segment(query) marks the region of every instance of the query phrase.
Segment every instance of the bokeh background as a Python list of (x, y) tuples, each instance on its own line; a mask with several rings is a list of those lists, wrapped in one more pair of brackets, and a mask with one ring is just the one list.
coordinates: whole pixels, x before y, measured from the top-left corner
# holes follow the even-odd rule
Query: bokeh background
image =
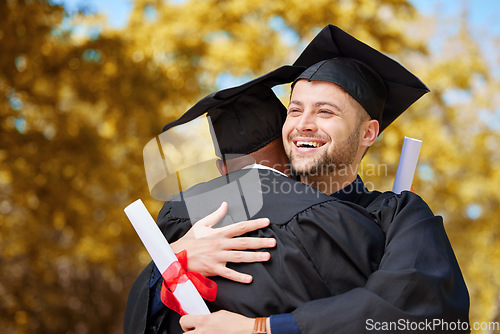
[[(381, 190), (391, 190), (404, 135), (424, 140), (413, 186), (437, 214), (444, 215), (445, 225), (471, 294), (471, 321), (500, 321), (500, 235), (498, 219), (500, 215), (500, 53), (499, 2), (492, 1), (323, 0), (216, 0), (132, 0), (126, 1), (0, 0), (0, 327), (2, 333), (121, 333), (124, 307), (132, 281), (150, 258), (123, 212), (124, 206), (141, 197), (155, 217), (161, 205), (149, 195), (142, 160), (143, 146), (198, 99), (215, 90), (240, 83), (284, 64), (291, 64), (316, 33), (329, 22), (398, 60), (422, 79), (432, 90), (386, 130), (366, 157), (361, 169), (366, 182)], [(287, 88), (279, 90), (287, 104)]]

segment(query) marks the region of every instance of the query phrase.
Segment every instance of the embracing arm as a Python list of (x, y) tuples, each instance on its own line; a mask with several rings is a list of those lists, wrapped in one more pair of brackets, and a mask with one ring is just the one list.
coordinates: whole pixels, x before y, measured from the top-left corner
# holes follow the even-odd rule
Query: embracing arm
[(226, 267), (226, 263), (260, 262), (269, 260), (271, 255), (267, 252), (248, 251), (255, 249), (270, 248), (276, 246), (276, 240), (273, 238), (239, 237), (243, 234), (263, 228), (269, 225), (269, 219), (263, 218), (240, 222), (220, 228), (213, 228), (211, 227), (223, 218), (227, 211), (227, 203), (223, 203), (216, 211), (195, 223), (189, 231), (181, 238), (170, 245), (176, 254), (183, 250), (187, 250), (188, 264), (188, 271), (197, 271), (206, 277), (213, 276), (220, 276), (241, 283), (250, 283), (252, 280), (252, 276), (238, 272), (230, 268)]
[[(222, 311), (215, 312), (209, 315), (189, 315), (183, 316), (180, 320), (181, 327), (185, 332), (185, 334), (197, 333), (216, 334), (222, 333), (229, 334), (246, 334), (253, 333), (256, 319), (247, 317), (234, 313), (222, 310)], [(265, 318), (265, 326), (266, 334), (271, 334), (269, 318)]]
[[(322, 333), (329, 332), (342, 333), (375, 332), (390, 323), (398, 323), (400, 332), (424, 333), (433, 331), (421, 325), (421, 330), (409, 330), (409, 326), (415, 326), (436, 318), (442, 322), (468, 324), (469, 299), (468, 292), (459, 267), (445, 231), (441, 217), (433, 215), (425, 202), (416, 195), (409, 193), (391, 198), (376, 212), (386, 233), (386, 247), (378, 269), (370, 275), (364, 287), (357, 288), (340, 295), (309, 302), (299, 306), (292, 314), (303, 333)], [(434, 327), (435, 332), (446, 332), (440, 327)], [(469, 332), (465, 330), (455, 332)]]
[[(459, 327), (453, 332), (468, 333), (469, 296), (459, 267), (444, 228), (441, 217), (434, 216), (426, 204), (417, 196), (410, 193), (388, 200), (376, 214), (383, 220), (381, 224), (386, 234), (386, 247), (378, 269), (369, 276), (365, 286), (354, 289), (339, 295), (304, 303), (290, 314), (270, 316), (270, 328), (274, 334), (292, 333), (292, 329), (300, 328), (299, 333), (371, 333), (382, 332), (399, 333), (408, 332), (417, 333), (446, 332), (446, 325)], [(223, 315), (225, 324), (231, 316), (236, 323), (239, 315), (227, 312)], [(210, 323), (205, 317), (200, 320), (209, 322), (212, 326), (221, 317), (211, 316)], [(383, 326), (395, 326), (390, 330)]]

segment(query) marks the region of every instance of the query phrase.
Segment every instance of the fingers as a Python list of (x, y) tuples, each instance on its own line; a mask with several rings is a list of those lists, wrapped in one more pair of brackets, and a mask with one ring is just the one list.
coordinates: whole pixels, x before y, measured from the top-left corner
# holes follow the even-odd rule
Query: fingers
[(253, 279), (254, 278), (250, 275), (238, 272), (232, 269), (222, 266), (220, 272), (216, 273), (220, 276), (233, 281), (246, 284), (251, 283)]
[(197, 224), (199, 223), (207, 227), (211, 227), (221, 220), (226, 214), (227, 213), (227, 209), (228, 207), (226, 202), (222, 202), (221, 206), (216, 210), (196, 223)]
[(269, 252), (258, 252), (236, 251), (229, 251), (222, 253), (223, 259), (219, 258), (219, 262), (243, 263), (264, 262), (269, 260), (271, 256)]
[[(224, 333), (251, 333), (255, 320), (232, 312), (222, 310), (206, 315), (187, 315), (180, 318), (180, 323), (183, 330), (190, 334), (193, 333), (217, 333), (215, 334)], [(228, 324), (232, 324), (230, 328), (228, 328)]]
[(189, 331), (195, 328), (195, 326), (196, 322), (199, 317), (200, 316), (192, 315), (185, 315), (180, 318), (179, 322), (184, 332)]
[[(222, 254), (223, 259), (219, 259), (220, 262), (245, 263), (264, 262), (269, 260), (271, 256), (270, 253), (264, 252), (255, 252), (233, 251), (227, 251)], [(228, 279), (237, 282), (246, 284), (251, 283), (253, 279), (251, 275), (245, 274), (232, 269), (222, 265), (215, 270), (214, 274)]]
[[(244, 237), (243, 237), (234, 238), (223, 240), (219, 240), (220, 248), (228, 250), (245, 250), (252, 249), (271, 248), (276, 246), (276, 240), (273, 238)], [(250, 252), (256, 254), (258, 253)]]
[(219, 233), (224, 236), (232, 238), (233, 237), (242, 235), (246, 233), (260, 229), (265, 227), (270, 224), (270, 220), (267, 218), (260, 218), (257, 219), (235, 223), (225, 227), (219, 229)]

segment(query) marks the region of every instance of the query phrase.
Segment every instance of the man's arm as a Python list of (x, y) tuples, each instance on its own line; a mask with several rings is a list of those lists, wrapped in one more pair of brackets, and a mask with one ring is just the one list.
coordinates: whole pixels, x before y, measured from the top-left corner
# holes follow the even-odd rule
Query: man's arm
[[(215, 333), (248, 334), (253, 332), (255, 319), (250, 318), (227, 311), (220, 311), (207, 315), (188, 315), (181, 317), (180, 322), (182, 328), (185, 332), (185, 334), (194, 333)], [(271, 334), (270, 330), (267, 330), (267, 334)]]
[[(468, 333), (469, 296), (459, 267), (443, 226), (441, 217), (433, 215), (425, 202), (416, 195), (409, 193), (385, 201), (376, 212), (386, 235), (386, 248), (378, 269), (369, 276), (366, 285), (336, 296), (307, 302), (300, 306), (290, 314), (279, 315), (281, 321), (285, 318), (292, 322), (290, 326), (277, 326), (271, 315), (269, 328), (275, 334), (290, 333), (289, 329), (297, 325), (302, 333), (371, 333), (382, 332), (401, 333), (405, 332), (420, 333), (445, 332), (446, 323), (459, 327), (453, 332)], [(207, 322), (214, 326), (223, 318), (210, 315), (202, 319), (201, 327)], [(224, 323), (238, 322), (240, 315), (228, 312), (224, 314)], [(225, 333), (237, 333), (241, 328), (230, 327), (225, 329)], [(217, 327), (202, 327), (211, 333), (208, 329)], [(394, 326), (388, 331), (385, 326)], [(242, 325), (247, 330), (248, 325)]]
[[(386, 247), (379, 267), (368, 279), (366, 285), (337, 296), (309, 302), (298, 307), (292, 314), (302, 333), (323, 333), (327, 332), (344, 333), (376, 332), (382, 326), (397, 323), (398, 327), (390, 333), (406, 332), (419, 333), (444, 332), (443, 328), (431, 328), (423, 325), (430, 319), (438, 319), (444, 322), (468, 323), (469, 299), (468, 292), (459, 267), (445, 231), (441, 217), (434, 215), (423, 200), (415, 194), (406, 192), (401, 195), (389, 198), (373, 212), (378, 218), (386, 235)], [(407, 327), (420, 325), (417, 329)], [(455, 332), (469, 332), (465, 330)]]
[(266, 227), (270, 222), (268, 218), (263, 218), (240, 222), (219, 228), (211, 228), (224, 217), (227, 211), (227, 203), (224, 202), (216, 211), (195, 223), (189, 231), (181, 238), (170, 245), (176, 254), (183, 250), (187, 250), (188, 266), (188, 271), (196, 271), (207, 277), (212, 276), (220, 276), (241, 283), (249, 283), (253, 280), (251, 275), (241, 273), (227, 267), (225, 263), (247, 263), (268, 261), (271, 258), (269, 252), (255, 251), (248, 251), (257, 249), (270, 248), (276, 246), (276, 240), (272, 238), (242, 237), (240, 235)]

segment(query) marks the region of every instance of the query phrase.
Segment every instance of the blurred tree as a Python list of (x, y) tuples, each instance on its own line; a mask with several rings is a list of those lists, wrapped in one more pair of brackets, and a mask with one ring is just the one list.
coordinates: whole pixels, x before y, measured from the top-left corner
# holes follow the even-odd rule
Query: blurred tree
[[(155, 113), (147, 113), (139, 119), (126, 118), (128, 113), (155, 107), (145, 94), (128, 93), (120, 85), (129, 85), (133, 82), (153, 90), (159, 96), (164, 94), (165, 89), (155, 75), (147, 75), (146, 65), (121, 57), (123, 47), (121, 41), (101, 39), (74, 42), (71, 32), (61, 28), (61, 24), (68, 19), (60, 6), (51, 6), (47, 1), (5, 1), (0, 4), (2, 46), (0, 86), (1, 111), (0, 154), (2, 161), (0, 176), (1, 236), (1, 262), (4, 269), (1, 274), (1, 327), (7, 332), (67, 333), (72, 332), (114, 332), (122, 320), (115, 316), (122, 308), (125, 300), (124, 287), (135, 275), (128, 269), (137, 265), (138, 244), (133, 233), (122, 233), (123, 223), (119, 210), (132, 194), (144, 193), (143, 174), (140, 164), (141, 138), (146, 138), (156, 127)], [(121, 139), (117, 128), (127, 129), (131, 135)], [(116, 75), (119, 65), (127, 74), (120, 81)], [(106, 94), (118, 103), (111, 103), (101, 95)]]
[[(369, 180), (378, 185), (388, 185), (394, 174), (403, 134), (424, 139), (421, 162), (415, 185), (434, 210), (444, 215), (449, 233), (476, 303), (475, 320), (485, 313), (490, 320), (497, 301), (499, 277), (495, 268), (485, 268), (490, 256), (499, 255), (492, 217), (498, 214), (498, 195), (490, 185), (500, 178), (497, 153), (498, 136), (487, 119), (498, 112), (499, 102), (489, 98), (500, 83), (490, 75), (475, 44), (467, 39), (467, 26), (460, 32), (461, 51), (468, 54), (458, 59), (426, 56), (425, 38), (416, 38), (418, 12), (405, 0), (297, 1), (192, 0), (178, 3), (159, 0), (136, 0), (127, 25), (119, 30), (108, 26), (104, 17), (83, 12), (70, 16), (62, 8), (46, 0), (32, 1), (9, 0), (0, 2), (0, 173), (0, 263), (3, 269), (0, 275), (0, 327), (7, 333), (120, 333), (126, 298), (132, 282), (149, 258), (123, 212), (124, 206), (141, 197), (155, 217), (161, 205), (149, 196), (142, 166), (142, 149), (147, 142), (161, 131), (162, 125), (174, 119), (201, 97), (220, 87), (220, 76), (251, 78), (293, 60), (307, 42), (326, 24), (333, 23), (382, 51), (413, 60), (412, 68), (434, 91), (389, 129), (367, 158), (367, 163), (384, 161), (388, 167), (387, 173), (370, 176)], [(446, 100), (447, 93), (465, 91), (470, 98), (466, 104), (455, 105)], [(479, 104), (485, 117), (473, 118)], [(469, 217), (474, 210), (481, 212), (475, 219)]]

